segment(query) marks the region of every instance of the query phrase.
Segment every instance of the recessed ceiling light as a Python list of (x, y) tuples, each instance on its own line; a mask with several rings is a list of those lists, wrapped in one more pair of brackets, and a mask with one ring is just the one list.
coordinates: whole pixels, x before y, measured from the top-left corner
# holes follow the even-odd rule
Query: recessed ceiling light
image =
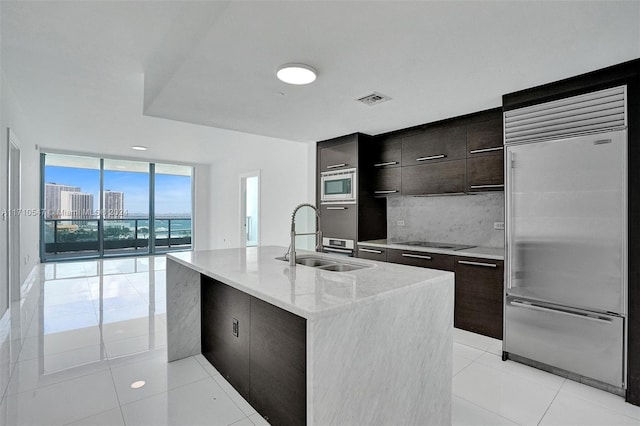
[(316, 80), (316, 70), (309, 66), (304, 64), (285, 64), (279, 68), (276, 74), (278, 78), (285, 83), (297, 85), (303, 85), (311, 83)]
[(133, 146), (131, 147), (133, 150), (142, 151), (146, 151), (148, 148), (145, 146)]
[(147, 383), (144, 381), (135, 381), (129, 386), (133, 389), (137, 389), (142, 387)]

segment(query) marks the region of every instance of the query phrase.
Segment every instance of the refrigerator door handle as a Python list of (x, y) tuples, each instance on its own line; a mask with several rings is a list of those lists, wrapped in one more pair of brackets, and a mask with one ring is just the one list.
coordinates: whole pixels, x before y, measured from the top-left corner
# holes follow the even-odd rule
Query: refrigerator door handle
[(554, 309), (530, 303), (521, 302), (516, 300), (510, 301), (511, 305), (523, 308), (545, 312), (549, 312), (556, 313), (579, 318), (586, 319), (599, 322), (607, 323), (611, 323), (613, 321), (608, 318), (598, 316), (594, 316), (586, 314), (558, 309)]

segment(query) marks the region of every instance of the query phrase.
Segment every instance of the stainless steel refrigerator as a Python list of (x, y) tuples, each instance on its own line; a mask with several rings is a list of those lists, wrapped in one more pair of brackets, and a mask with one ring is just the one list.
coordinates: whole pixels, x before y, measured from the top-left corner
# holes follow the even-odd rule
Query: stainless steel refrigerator
[(581, 376), (605, 387), (625, 388), (625, 320), (627, 309), (627, 163), (626, 88), (620, 87), (505, 113), (506, 242), (505, 317), (503, 349), (509, 357), (541, 364)]

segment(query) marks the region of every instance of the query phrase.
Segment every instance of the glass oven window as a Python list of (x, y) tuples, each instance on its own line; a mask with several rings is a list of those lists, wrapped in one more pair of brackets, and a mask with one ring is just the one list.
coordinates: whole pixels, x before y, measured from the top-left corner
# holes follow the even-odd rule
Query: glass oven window
[(346, 178), (342, 179), (329, 180), (324, 182), (324, 191), (325, 195), (345, 195), (351, 193), (351, 178)]

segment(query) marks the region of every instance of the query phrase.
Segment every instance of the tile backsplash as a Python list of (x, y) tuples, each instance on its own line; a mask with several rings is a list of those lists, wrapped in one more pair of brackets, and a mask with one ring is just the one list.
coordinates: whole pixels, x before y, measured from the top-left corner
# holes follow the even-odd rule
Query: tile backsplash
[[(454, 243), (500, 248), (504, 248), (504, 230), (494, 230), (494, 222), (504, 222), (504, 192), (489, 192), (480, 194), (420, 197), (389, 197), (387, 201), (387, 219), (388, 225), (387, 238), (396, 241), (428, 241)], [(404, 226), (398, 226), (398, 221), (404, 221)]]

